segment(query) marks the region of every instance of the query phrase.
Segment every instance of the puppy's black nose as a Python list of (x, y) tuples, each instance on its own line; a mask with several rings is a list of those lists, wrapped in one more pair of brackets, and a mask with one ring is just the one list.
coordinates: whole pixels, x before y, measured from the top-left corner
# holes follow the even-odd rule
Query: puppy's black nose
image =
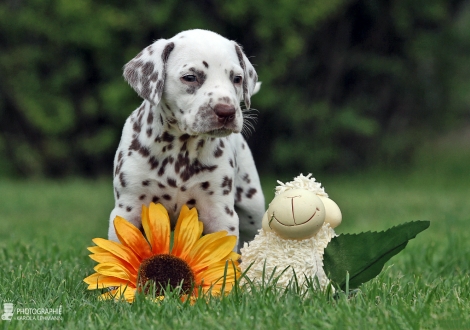
[(214, 106), (214, 111), (217, 116), (220, 123), (228, 123), (233, 121), (235, 117), (236, 110), (234, 106), (225, 104), (218, 104)]

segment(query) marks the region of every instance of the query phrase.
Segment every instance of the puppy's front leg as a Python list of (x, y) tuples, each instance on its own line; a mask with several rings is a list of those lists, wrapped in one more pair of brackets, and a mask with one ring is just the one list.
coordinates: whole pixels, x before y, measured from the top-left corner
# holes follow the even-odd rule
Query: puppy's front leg
[(115, 231), (114, 224), (114, 220), (117, 215), (125, 219), (136, 227), (142, 229), (141, 217), (142, 207), (143, 202), (137, 199), (132, 195), (128, 194), (124, 191), (121, 190), (119, 198), (115, 198), (115, 206), (110, 215), (108, 233), (108, 239), (118, 242), (119, 241)]

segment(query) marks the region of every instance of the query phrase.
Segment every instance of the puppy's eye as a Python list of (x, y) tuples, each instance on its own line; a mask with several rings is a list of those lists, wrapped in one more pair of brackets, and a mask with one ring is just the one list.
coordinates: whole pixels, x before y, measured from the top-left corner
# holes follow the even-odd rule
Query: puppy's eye
[(197, 77), (194, 75), (186, 75), (182, 77), (183, 80), (187, 82), (195, 82), (197, 81)]
[(233, 80), (233, 83), (236, 84), (241, 84), (243, 78), (241, 77), (243, 76), (235, 76)]

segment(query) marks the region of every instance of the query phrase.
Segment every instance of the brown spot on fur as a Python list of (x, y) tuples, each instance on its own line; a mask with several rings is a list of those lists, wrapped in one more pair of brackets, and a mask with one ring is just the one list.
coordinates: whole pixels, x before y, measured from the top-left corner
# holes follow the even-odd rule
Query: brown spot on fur
[(236, 202), (241, 202), (242, 198), (243, 190), (244, 192), (243, 188), (239, 187), (237, 187), (236, 190)]
[(210, 184), (207, 180), (206, 182), (202, 182), (200, 185), (203, 190), (207, 190), (210, 186)]
[(150, 169), (152, 170), (156, 168), (157, 166), (158, 168), (159, 163), (158, 159), (154, 156), (151, 156), (149, 159)]
[(232, 190), (232, 179), (226, 176), (224, 176), (221, 186), (222, 188), (226, 188), (224, 189), (223, 190), (223, 195), (228, 195)]
[(251, 184), (251, 180), (248, 173), (246, 173), (242, 178), (243, 181), (249, 184), (250, 182)]
[(159, 73), (158, 71), (153, 73), (149, 76), (149, 80), (153, 82), (154, 82), (158, 80)]
[(174, 48), (175, 46), (173, 42), (169, 42), (165, 47), (162, 53), (162, 60), (165, 65), (168, 60), (168, 58), (171, 52)]
[(218, 158), (222, 156), (223, 154), (223, 150), (219, 147), (217, 147), (215, 151), (213, 153), (214, 157)]
[(251, 199), (253, 196), (257, 191), (255, 188), (250, 188), (246, 194), (245, 195), (246, 197)]
[(133, 129), (135, 132), (140, 133), (141, 132), (142, 124), (136, 121), (136, 122), (133, 123)]
[(200, 139), (198, 142), (197, 146), (197, 150), (201, 149), (201, 147), (202, 149), (205, 143), (205, 140), (204, 139)]
[(153, 63), (149, 61), (150, 62), (146, 62), (142, 68), (142, 75), (146, 76), (150, 76), (151, 72), (152, 74), (154, 70), (154, 65)]
[(161, 97), (163, 90), (163, 80), (158, 80), (156, 87), (156, 91), (158, 96)]
[(173, 142), (174, 138), (174, 136), (165, 131), (162, 136), (162, 140), (166, 142), (170, 142), (169, 143)]
[[(204, 165), (200, 163), (197, 159), (195, 160), (191, 163), (189, 163), (189, 158), (183, 158), (184, 162), (183, 164), (179, 164), (178, 165), (181, 169), (180, 177), (183, 181), (187, 181), (188, 180), (195, 175), (199, 174), (199, 173), (208, 171), (209, 172), (213, 172), (219, 166), (215, 165)], [(175, 162), (175, 169), (176, 167), (177, 166)], [(178, 163), (178, 159), (177, 162)]]
[(150, 125), (152, 124), (154, 116), (153, 118), (153, 113), (150, 109), (147, 119), (147, 124)]
[(225, 209), (224, 209), (227, 214), (231, 216), (233, 216), (234, 212), (233, 210), (229, 210), (231, 209), (227, 206), (225, 206)]
[(187, 141), (190, 137), (190, 135), (188, 134), (183, 134), (183, 135), (179, 137), (179, 139), (182, 143), (183, 142)]
[(126, 187), (127, 183), (125, 179), (125, 175), (122, 171), (119, 176), (120, 183), (122, 187)]
[(158, 172), (158, 176), (162, 176), (165, 172), (165, 169), (169, 161), (168, 158), (166, 158), (162, 161), (161, 166)]
[(137, 138), (134, 138), (131, 143), (129, 150), (134, 150), (139, 152), (143, 157), (147, 157), (150, 155), (150, 151), (148, 147), (142, 146), (140, 142)]

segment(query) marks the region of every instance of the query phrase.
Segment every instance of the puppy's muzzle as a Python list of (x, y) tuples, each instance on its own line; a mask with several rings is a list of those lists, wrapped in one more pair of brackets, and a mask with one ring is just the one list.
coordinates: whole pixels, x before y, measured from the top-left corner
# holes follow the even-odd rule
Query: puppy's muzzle
[(218, 104), (213, 108), (218, 120), (218, 122), (225, 125), (234, 121), (236, 112), (236, 108), (232, 105), (222, 104)]

